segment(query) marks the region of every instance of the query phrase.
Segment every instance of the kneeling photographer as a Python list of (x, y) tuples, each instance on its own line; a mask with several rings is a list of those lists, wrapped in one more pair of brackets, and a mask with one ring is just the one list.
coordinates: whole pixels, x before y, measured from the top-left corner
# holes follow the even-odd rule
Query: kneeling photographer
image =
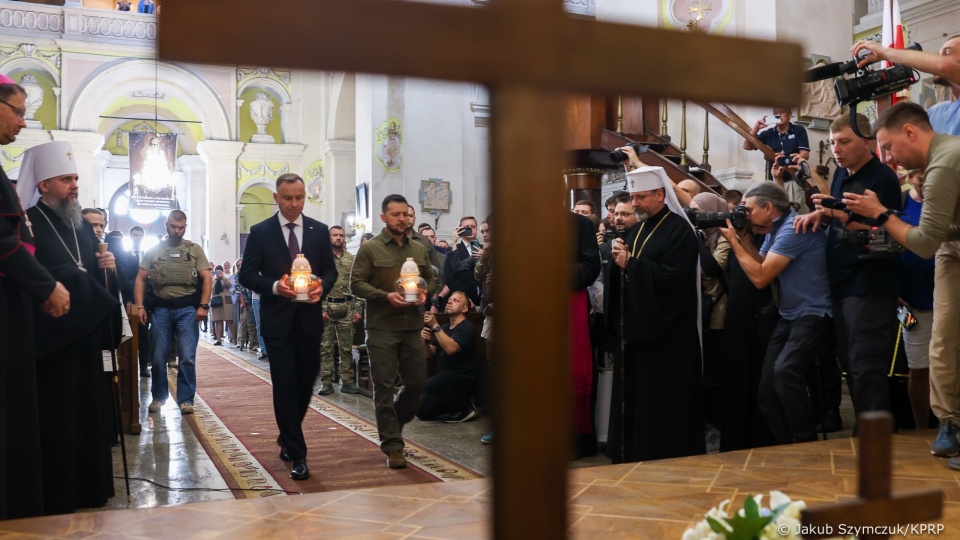
[[(813, 196), (817, 211), (797, 219), (795, 227), (798, 232), (826, 226), (828, 233), (827, 262), (837, 336), (837, 352), (841, 366), (848, 375), (851, 396), (856, 414), (874, 410), (890, 410), (890, 404), (887, 372), (897, 333), (896, 307), (899, 281), (897, 253), (881, 253), (880, 246), (872, 250), (868, 248), (871, 229), (880, 223), (873, 220), (854, 221), (838, 203), (845, 193), (864, 193), (869, 190), (877, 194), (888, 208), (899, 210), (901, 205), (901, 192), (898, 178), (893, 170), (883, 164), (873, 152), (874, 142), (856, 134), (852, 128), (850, 114), (845, 112), (830, 125), (830, 143), (838, 168), (834, 174), (830, 196), (819, 194)], [(855, 114), (857, 132), (870, 133), (869, 121), (862, 114)], [(867, 231), (865, 239), (863, 234), (854, 231)]]
[[(852, 212), (872, 219), (909, 250), (925, 258), (936, 255), (934, 289), (934, 311), (930, 349), (931, 407), (941, 423), (940, 431), (931, 448), (932, 454), (944, 457), (957, 456), (960, 451), (960, 398), (956, 391), (960, 378), (960, 360), (956, 352), (960, 346), (960, 336), (956, 330), (960, 325), (960, 254), (954, 244), (945, 240), (956, 240), (956, 227), (960, 222), (960, 137), (936, 134), (923, 107), (911, 102), (902, 102), (892, 107), (880, 115), (874, 127), (877, 139), (889, 162), (896, 162), (909, 169), (925, 169), (924, 205), (918, 226), (912, 226), (900, 219), (892, 210), (899, 207), (885, 202), (883, 197), (871, 190), (860, 192), (843, 192), (843, 201)], [(960, 468), (960, 459), (954, 458), (949, 461), (950, 468)]]
[[(720, 228), (720, 233), (728, 242), (738, 262), (755, 287), (764, 288), (779, 278), (780, 292), (778, 311), (781, 317), (771, 336), (764, 359), (757, 396), (758, 407), (777, 444), (817, 440), (817, 417), (807, 390), (807, 373), (832, 332), (830, 289), (826, 277), (826, 235), (818, 230), (811, 234), (799, 234), (793, 227), (798, 217), (784, 189), (772, 183), (761, 183), (752, 188), (743, 196), (748, 225), (737, 229), (728, 219), (726, 227)], [(767, 235), (759, 251), (750, 240), (751, 229), (755, 233)]]

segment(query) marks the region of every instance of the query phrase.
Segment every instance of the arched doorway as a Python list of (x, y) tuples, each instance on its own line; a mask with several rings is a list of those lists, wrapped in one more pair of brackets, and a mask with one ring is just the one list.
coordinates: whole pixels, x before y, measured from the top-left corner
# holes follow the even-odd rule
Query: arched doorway
[(275, 184), (264, 179), (247, 185), (241, 191), (238, 197), (238, 203), (243, 206), (238, 216), (239, 220), (238, 225), (240, 249), (242, 255), (250, 231), (250, 227), (268, 218), (278, 210), (273, 198)]

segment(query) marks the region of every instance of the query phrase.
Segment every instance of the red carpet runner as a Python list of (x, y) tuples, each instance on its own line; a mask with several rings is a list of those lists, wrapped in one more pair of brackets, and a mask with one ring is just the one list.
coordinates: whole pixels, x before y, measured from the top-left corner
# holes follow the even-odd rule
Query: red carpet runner
[[(409, 464), (408, 469), (394, 470), (388, 468), (377, 443), (376, 426), (314, 395), (303, 425), (308, 447), (308, 463), (312, 475), (305, 481), (293, 481), (289, 476), (290, 464), (281, 461), (276, 443), (277, 430), (272, 410), (272, 392), (268, 372), (224, 351), (201, 342), (197, 352), (197, 373), (198, 389), (194, 415), (185, 418), (230, 487), (263, 489), (267, 491), (234, 491), (238, 499), (280, 494), (275, 488), (303, 493), (479, 478), (479, 474), (416, 445), (408, 444), (406, 452)], [(175, 388), (175, 370), (170, 370), (171, 390)]]

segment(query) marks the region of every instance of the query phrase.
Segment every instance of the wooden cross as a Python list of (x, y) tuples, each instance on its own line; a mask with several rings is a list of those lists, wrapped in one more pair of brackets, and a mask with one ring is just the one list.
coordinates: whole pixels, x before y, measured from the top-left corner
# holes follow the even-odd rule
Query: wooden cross
[(158, 56), (166, 61), (236, 65), (240, 64), (385, 74), (482, 83), (491, 87), (492, 206), (496, 213), (497, 270), (495, 364), (497, 372), (495, 415), (493, 534), (496, 538), (563, 538), (566, 534), (566, 482), (570, 437), (567, 342), (570, 247), (565, 235), (534, 233), (537, 241), (521, 231), (566, 231), (562, 171), (567, 165), (563, 145), (567, 97), (572, 91), (681, 98), (703, 102), (719, 101), (793, 107), (800, 102), (802, 50), (796, 45), (594, 22), (564, 14), (561, 0), (496, 0), (471, 8), (391, 0), (288, 0), (272, 4), (257, 0), (165, 0), (159, 23)]
[[(943, 494), (940, 489), (931, 489), (891, 496), (891, 435), (893, 428), (892, 416), (888, 412), (874, 411), (861, 414), (858, 419), (859, 447), (859, 495), (856, 499), (835, 504), (819, 505), (803, 511), (801, 520), (804, 531), (812, 531), (802, 536), (810, 539), (840, 536), (843, 531), (839, 530), (841, 526), (849, 531), (854, 528), (865, 527), (878, 532), (880, 527), (891, 527), (890, 532), (903, 536), (904, 532), (898, 532), (894, 527), (908, 527), (913, 524), (934, 520), (942, 516)], [(859, 540), (887, 539), (890, 535), (885, 532), (859, 534)]]

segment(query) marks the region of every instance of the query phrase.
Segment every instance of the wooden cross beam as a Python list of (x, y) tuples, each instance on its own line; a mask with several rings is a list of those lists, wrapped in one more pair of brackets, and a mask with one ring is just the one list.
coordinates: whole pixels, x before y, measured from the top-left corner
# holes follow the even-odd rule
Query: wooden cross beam
[(858, 419), (859, 439), (859, 497), (854, 500), (812, 507), (803, 511), (801, 521), (804, 531), (811, 531), (803, 537), (812, 539), (839, 536), (844, 532), (839, 530), (841, 526), (848, 531), (844, 536), (854, 534), (850, 529), (865, 528), (870, 532), (858, 534), (861, 540), (888, 539), (890, 534), (880, 529), (887, 526), (893, 532), (899, 535), (894, 527), (930, 521), (942, 516), (943, 494), (938, 488), (897, 495), (891, 495), (891, 434), (893, 430), (892, 416), (886, 412), (875, 411), (861, 414)]
[[(495, 364), (497, 369), (495, 415), (493, 534), (496, 538), (563, 538), (566, 534), (566, 472), (570, 439), (567, 323), (570, 255), (569, 240), (561, 234), (538, 235), (536, 243), (519, 233), (533, 226), (565, 231), (562, 170), (566, 167), (563, 145), (565, 98), (571, 91), (593, 91), (765, 105), (795, 106), (800, 100), (801, 47), (795, 45), (667, 31), (575, 19), (563, 13), (561, 0), (496, 0), (480, 9), (391, 0), (285, 0), (272, 5), (261, 0), (165, 0), (159, 23), (158, 47), (161, 60), (234, 65), (248, 64), (307, 69), (363, 72), (487, 83), (491, 91), (492, 206), (496, 213), (497, 263)], [(775, 65), (778, 76), (769, 76)]]

